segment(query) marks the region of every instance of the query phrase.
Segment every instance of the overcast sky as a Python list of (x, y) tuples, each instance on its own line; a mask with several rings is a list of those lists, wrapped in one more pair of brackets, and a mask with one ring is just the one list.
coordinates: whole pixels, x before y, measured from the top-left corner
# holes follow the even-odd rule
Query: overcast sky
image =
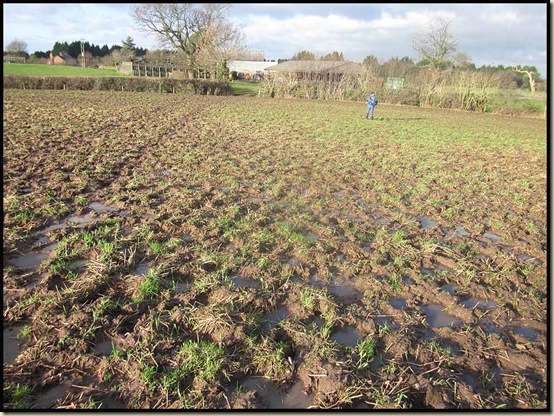
[[(266, 59), (291, 58), (293, 54), (301, 50), (309, 50), (317, 54), (339, 51), (349, 60), (360, 62), (368, 55), (376, 55), (381, 63), (394, 56), (418, 58), (412, 47), (412, 37), (423, 30), (430, 20), (436, 17), (452, 19), (452, 34), (458, 41), (458, 50), (467, 53), (474, 64), (535, 65), (542, 77), (546, 78), (547, 50), (547, 8), (552, 6), (545, 3), (419, 4), (400, 3), (382, 4), (375, 3), (329, 4), (306, 3), (302, 4), (280, 3), (267, 4), (235, 3), (230, 10), (230, 19), (242, 28), (250, 49), (264, 51)], [(131, 15), (132, 3), (124, 3), (8, 4), (4, 3), (4, 48), (14, 39), (24, 40), (28, 46), (28, 52), (51, 50), (56, 41), (71, 42), (82, 39), (101, 46), (119, 44), (130, 35), (138, 46), (151, 49), (158, 48), (156, 37), (139, 32)]]

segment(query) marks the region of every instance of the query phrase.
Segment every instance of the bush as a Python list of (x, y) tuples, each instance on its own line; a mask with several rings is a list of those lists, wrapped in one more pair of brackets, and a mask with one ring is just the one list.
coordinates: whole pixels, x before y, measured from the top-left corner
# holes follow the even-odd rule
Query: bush
[(23, 76), (3, 76), (3, 88), (22, 89), (84, 90), (103, 91), (124, 91), (139, 92), (182, 93), (206, 95), (223, 95), (230, 94), (230, 87), (226, 82), (220, 81), (198, 80), (186, 80), (167, 78), (143, 78), (121, 77), (45, 77)]

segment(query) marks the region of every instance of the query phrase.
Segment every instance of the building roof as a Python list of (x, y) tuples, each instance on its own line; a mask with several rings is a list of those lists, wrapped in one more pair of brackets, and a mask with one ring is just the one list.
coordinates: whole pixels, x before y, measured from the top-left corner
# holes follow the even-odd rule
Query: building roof
[(275, 65), (266, 68), (266, 70), (271, 71), (296, 72), (328, 73), (335, 73), (358, 72), (362, 67), (362, 65), (357, 63), (346, 61), (323, 61), (301, 60), (291, 60)]
[(227, 66), (230, 71), (243, 72), (247, 72), (264, 71), (268, 67), (275, 64), (271, 62), (249, 61), (244, 61), (234, 60), (227, 62)]
[(75, 59), (75, 58), (68, 54), (60, 53), (58, 56), (63, 59), (66, 60), (68, 60)]

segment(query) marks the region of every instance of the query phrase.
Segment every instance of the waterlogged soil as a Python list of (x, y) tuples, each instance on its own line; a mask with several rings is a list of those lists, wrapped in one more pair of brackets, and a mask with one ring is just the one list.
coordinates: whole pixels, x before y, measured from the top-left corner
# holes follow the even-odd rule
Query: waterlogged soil
[(94, 92), (5, 90), (4, 94), (3, 229), (4, 409), (285, 409), (547, 409), (546, 125), (544, 121), (395, 106), (380, 105), (374, 121), (365, 120), (363, 104), (254, 98)]

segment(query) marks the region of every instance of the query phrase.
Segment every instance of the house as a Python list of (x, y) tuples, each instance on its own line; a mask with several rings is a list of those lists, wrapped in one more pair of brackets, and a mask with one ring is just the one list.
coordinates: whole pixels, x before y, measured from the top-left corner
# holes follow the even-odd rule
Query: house
[(322, 61), (300, 60), (291, 60), (280, 64), (271, 66), (266, 68), (267, 73), (269, 77), (280, 78), (285, 78), (294, 75), (297, 79), (312, 80), (326, 80), (337, 81), (341, 79), (344, 74), (354, 74), (362, 72), (363, 68), (362, 64), (346, 61)]
[(50, 59), (49, 63), (55, 65), (76, 65), (78, 64), (77, 59), (73, 58), (72, 56), (67, 54), (61, 53), (59, 55), (53, 56), (52, 51), (50, 54)]

